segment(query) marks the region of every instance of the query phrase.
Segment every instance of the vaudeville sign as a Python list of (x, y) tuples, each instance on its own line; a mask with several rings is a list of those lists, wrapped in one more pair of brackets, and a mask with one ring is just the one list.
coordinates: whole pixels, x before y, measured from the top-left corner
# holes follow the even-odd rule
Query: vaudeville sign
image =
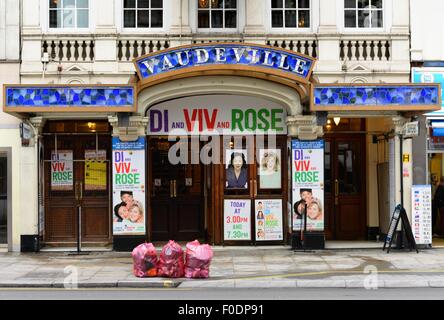
[(259, 72), (278, 75), (286, 78), (302, 82), (307, 83), (313, 69), (315, 59), (292, 51), (267, 46), (233, 43), (224, 43), (222, 44), (203, 44), (178, 47), (146, 55), (135, 60), (135, 65), (140, 79), (144, 82), (153, 81), (177, 73), (188, 71), (216, 70), (222, 67), (225, 69), (234, 69)]

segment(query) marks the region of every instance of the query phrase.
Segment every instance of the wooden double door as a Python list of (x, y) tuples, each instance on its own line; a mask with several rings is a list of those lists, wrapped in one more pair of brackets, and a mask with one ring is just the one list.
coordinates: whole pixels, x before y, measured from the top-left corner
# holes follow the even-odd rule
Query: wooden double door
[(74, 246), (79, 240), (82, 245), (102, 246), (111, 243), (110, 180), (111, 138), (110, 134), (100, 135), (95, 134), (79, 135), (49, 134), (44, 137), (44, 155), (43, 168), (44, 190), (44, 219), (45, 223), (44, 234), (44, 243), (57, 245)]
[(325, 226), (326, 238), (332, 240), (361, 240), (366, 238), (366, 190), (365, 185), (366, 177), (365, 134), (334, 134), (325, 136), (325, 152), (324, 156), (325, 174), (325, 201), (326, 205)]
[(181, 241), (190, 241), (196, 239), (203, 239), (205, 235), (204, 228), (204, 165), (199, 161), (196, 163), (191, 163), (191, 154), (190, 144), (188, 143), (184, 150), (188, 154), (187, 158), (189, 161), (182, 161), (185, 163), (176, 163), (175, 154), (170, 153), (171, 150), (178, 146), (178, 143), (169, 141), (165, 138), (151, 137), (148, 142), (149, 148), (149, 160), (150, 201), (151, 219), (150, 223), (151, 227), (151, 241), (158, 241), (172, 240)]

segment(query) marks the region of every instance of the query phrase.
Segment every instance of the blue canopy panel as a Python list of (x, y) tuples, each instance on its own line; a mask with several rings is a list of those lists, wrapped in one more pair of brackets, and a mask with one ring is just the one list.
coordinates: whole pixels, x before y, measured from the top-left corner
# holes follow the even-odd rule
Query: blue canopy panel
[(130, 85), (105, 86), (101, 85), (63, 86), (31, 85), (33, 86), (13, 85), (4, 85), (4, 112), (69, 112), (73, 111), (90, 112), (132, 112), (136, 110), (136, 92), (134, 86)]

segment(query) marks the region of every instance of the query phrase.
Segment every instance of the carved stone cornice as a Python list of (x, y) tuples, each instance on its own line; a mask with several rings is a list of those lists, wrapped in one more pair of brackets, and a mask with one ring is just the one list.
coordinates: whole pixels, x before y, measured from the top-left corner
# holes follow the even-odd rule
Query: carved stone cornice
[(297, 116), (288, 116), (287, 121), (288, 135), (292, 137), (296, 137), (301, 140), (314, 140), (318, 138), (323, 136), (323, 130), (322, 126), (317, 125), (316, 116), (312, 115), (303, 116), (302, 114)]

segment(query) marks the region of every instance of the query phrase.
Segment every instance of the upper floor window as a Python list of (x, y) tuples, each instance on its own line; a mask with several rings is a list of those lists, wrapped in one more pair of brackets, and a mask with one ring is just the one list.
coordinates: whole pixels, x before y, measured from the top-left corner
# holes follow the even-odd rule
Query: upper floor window
[(344, 19), (346, 28), (383, 28), (383, 0), (345, 0), (344, 7)]
[(237, 28), (237, 0), (198, 0), (198, 28)]
[(89, 0), (49, 0), (49, 22), (50, 28), (89, 28)]
[(310, 28), (310, 0), (271, 0), (272, 13), (271, 18), (273, 28)]
[(124, 28), (163, 28), (163, 0), (124, 0)]

